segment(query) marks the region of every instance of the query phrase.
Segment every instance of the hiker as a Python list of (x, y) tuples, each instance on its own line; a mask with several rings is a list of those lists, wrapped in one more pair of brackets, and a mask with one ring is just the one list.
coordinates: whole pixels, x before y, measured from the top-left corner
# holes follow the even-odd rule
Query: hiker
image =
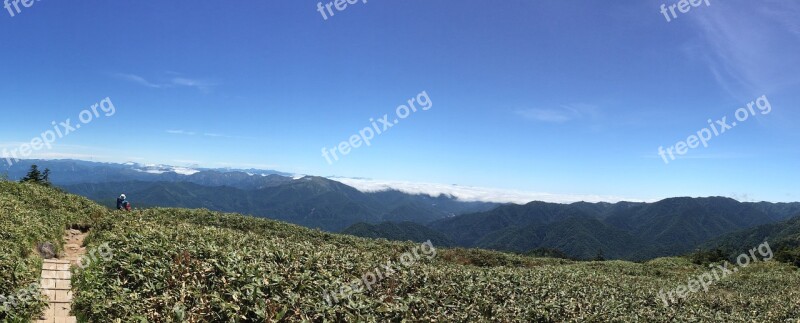
[(117, 210), (122, 210), (123, 206), (123, 202), (127, 199), (126, 198), (125, 194), (121, 194), (116, 200)]
[(121, 194), (117, 199), (117, 209), (119, 210), (123, 210), (130, 211), (131, 209), (131, 205), (127, 200), (125, 194)]

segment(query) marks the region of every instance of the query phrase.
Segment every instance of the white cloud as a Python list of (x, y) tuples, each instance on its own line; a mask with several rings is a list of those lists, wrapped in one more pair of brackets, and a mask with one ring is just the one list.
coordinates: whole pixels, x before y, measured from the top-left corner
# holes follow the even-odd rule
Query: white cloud
[(30, 159), (82, 159), (87, 160), (104, 159), (110, 159), (112, 156), (78, 153), (51, 152), (33, 152), (29, 158)]
[(190, 132), (182, 130), (166, 130), (167, 133), (174, 134), (184, 135), (188, 135), (192, 136), (196, 134), (195, 132)]
[(519, 110), (515, 113), (526, 118), (538, 121), (547, 122), (558, 123), (562, 123), (573, 119), (579, 116), (569, 111), (562, 110), (548, 109), (528, 109), (526, 110)]
[(152, 169), (134, 169), (135, 171), (140, 172), (152, 174), (156, 174), (158, 175), (163, 174), (167, 172), (166, 170)]
[[(116, 151), (85, 146), (64, 144), (54, 144), (50, 150), (46, 148), (38, 150), (32, 150), (30, 154), (26, 156), (20, 156), (18, 149), (21, 144), (30, 144), (30, 142), (0, 142), (0, 156), (2, 160), (0, 164), (7, 164), (6, 158), (13, 158), (12, 154), (16, 154), (16, 157), (23, 159), (42, 159), (47, 160), (70, 159), (85, 160), (101, 162), (112, 162), (119, 158), (120, 153)], [(142, 158), (136, 157), (125, 157), (130, 160)]]
[(158, 83), (149, 81), (141, 76), (133, 74), (117, 73), (115, 76), (121, 79), (147, 87), (161, 89), (167, 88), (188, 87), (197, 89), (204, 92), (208, 92), (212, 87), (216, 85), (215, 83), (207, 80), (191, 78), (180, 76), (174, 76), (168, 79), (167, 81)]
[(131, 74), (118, 73), (116, 76), (122, 79), (141, 85), (148, 87), (155, 88), (163, 88), (164, 86), (165, 85), (152, 83), (148, 81), (142, 77), (137, 75)]
[(331, 179), (353, 187), (363, 192), (373, 192), (391, 190), (396, 190), (411, 194), (425, 194), (433, 196), (446, 195), (452, 196), (462, 201), (474, 201), (524, 204), (534, 201), (540, 201), (558, 203), (569, 203), (581, 201), (596, 202), (640, 201), (634, 199), (630, 199), (614, 196), (570, 194), (556, 194), (537, 192), (530, 192), (515, 190), (463, 186), (428, 183), (417, 183), (398, 181), (385, 181), (366, 179), (359, 179), (336, 177), (331, 177)]
[(199, 172), (199, 171), (194, 169), (182, 167), (174, 167), (173, 166), (172, 171), (178, 174), (189, 176)]
[(21, 145), (25, 144), (29, 144), (31, 142), (0, 142), (0, 149), (4, 148), (7, 149), (18, 149)]
[(740, 202), (757, 202), (756, 200), (752, 198), (752, 194), (744, 193), (737, 193), (733, 192), (735, 193), (731, 193), (728, 197), (736, 200)]
[(695, 12), (691, 16), (700, 32), (700, 43), (686, 48), (686, 54), (692, 57), (700, 57), (721, 87), (737, 99), (747, 100), (752, 94), (769, 93), (794, 84), (800, 79), (799, 58), (796, 53), (800, 48), (800, 26), (796, 17), (800, 10), (800, 4), (793, 1), (742, 2), (720, 2), (706, 10)]
[(214, 83), (204, 80), (198, 79), (193, 79), (182, 77), (177, 77), (170, 80), (172, 85), (178, 86), (193, 87), (199, 90), (204, 91), (208, 91), (211, 87), (215, 85)]
[(586, 117), (594, 117), (596, 114), (596, 107), (591, 105), (583, 104), (572, 104), (568, 105), (563, 105), (557, 108), (548, 108), (544, 109), (536, 108), (516, 110), (514, 113), (524, 118), (542, 122), (555, 123), (562, 123)]
[(199, 170), (187, 167), (179, 167), (167, 165), (153, 164), (134, 164), (132, 165), (139, 167), (134, 169), (135, 171), (154, 174), (163, 174), (168, 172), (172, 172), (183, 175), (191, 175), (199, 172)]
[(211, 137), (220, 138), (239, 139), (252, 139), (251, 137), (247, 137), (230, 135), (217, 133), (203, 133), (204, 136)]
[(199, 133), (191, 131), (188, 131), (180, 129), (172, 129), (170, 130), (166, 130), (167, 133), (181, 135), (187, 135), (189, 136), (200, 135), (208, 137), (216, 138), (239, 139), (253, 139), (249, 137), (247, 137), (230, 135), (217, 133)]

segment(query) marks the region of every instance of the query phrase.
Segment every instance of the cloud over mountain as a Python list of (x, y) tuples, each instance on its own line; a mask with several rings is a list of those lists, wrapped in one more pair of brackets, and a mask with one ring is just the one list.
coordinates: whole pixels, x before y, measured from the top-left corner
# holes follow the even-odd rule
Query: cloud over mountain
[(446, 195), (452, 196), (462, 201), (471, 201), (524, 204), (533, 201), (541, 201), (557, 203), (569, 203), (581, 201), (596, 202), (640, 201), (638, 200), (615, 196), (576, 194), (557, 194), (542, 192), (534, 192), (504, 189), (465, 186), (429, 183), (418, 183), (399, 181), (387, 181), (368, 179), (361, 179), (337, 177), (331, 177), (331, 179), (353, 187), (363, 192), (373, 192), (395, 190), (410, 194), (425, 194), (433, 196)]

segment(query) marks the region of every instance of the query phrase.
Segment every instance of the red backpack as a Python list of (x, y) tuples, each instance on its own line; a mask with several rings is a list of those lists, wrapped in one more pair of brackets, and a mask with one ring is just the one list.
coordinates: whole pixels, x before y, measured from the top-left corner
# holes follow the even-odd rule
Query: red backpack
[(123, 205), (125, 210), (127, 211), (131, 211), (132, 207), (130, 203), (129, 202), (125, 202), (127, 203), (123, 203), (125, 204)]

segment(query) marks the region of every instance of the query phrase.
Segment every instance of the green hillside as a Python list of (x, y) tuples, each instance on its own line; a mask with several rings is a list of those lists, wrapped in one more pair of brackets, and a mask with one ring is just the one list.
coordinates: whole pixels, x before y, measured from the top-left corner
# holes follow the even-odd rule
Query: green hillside
[(17, 306), (9, 306), (10, 297), (34, 283), (38, 283), (42, 266), (42, 260), (35, 251), (37, 244), (48, 242), (53, 244), (59, 251), (63, 250), (62, 236), (66, 227), (70, 225), (82, 225), (87, 226), (108, 213), (106, 209), (82, 197), (66, 194), (53, 189), (34, 184), (24, 184), (12, 183), (0, 180), (0, 321), (18, 321), (27, 322), (27, 319), (37, 315), (46, 305), (41, 297), (17, 300)]
[(541, 226), (536, 225), (520, 228), (511, 228), (491, 233), (478, 241), (477, 247), (498, 250), (510, 250), (518, 252), (526, 252), (539, 248), (554, 249), (559, 250), (576, 259), (591, 259), (600, 254), (607, 258), (614, 259), (630, 258), (632, 252), (642, 249), (643, 242), (627, 232), (612, 227), (594, 218), (586, 216), (569, 216), (560, 221)]
[(431, 241), (434, 245), (442, 247), (452, 247), (456, 245), (443, 234), (422, 225), (411, 222), (401, 222), (397, 223), (391, 222), (385, 222), (380, 224), (358, 223), (353, 225), (340, 232), (343, 234), (351, 235), (359, 237), (376, 239), (381, 238), (397, 241), (409, 241), (420, 242)]
[(798, 216), (785, 221), (760, 226), (724, 235), (718, 238), (703, 244), (700, 248), (705, 250), (718, 249), (724, 254), (730, 257), (737, 255), (739, 250), (756, 245), (764, 241), (768, 241), (779, 253), (780, 258), (788, 257), (792, 259), (780, 259), (782, 260), (795, 263), (800, 267), (800, 214)]
[[(388, 242), (327, 233), (280, 222), (204, 210), (164, 209), (141, 210), (129, 213), (108, 212), (82, 198), (31, 185), (0, 183), (2, 238), (0, 289), (4, 296), (37, 279), (39, 259), (31, 250), (40, 241), (57, 241), (67, 225), (77, 223), (92, 225), (86, 243), (89, 250), (107, 243), (113, 256), (76, 272), (73, 278), (75, 316), (90, 322), (203, 322), (328, 321), (543, 322), (638, 321), (642, 322), (703, 321), (750, 322), (787, 322), (800, 318), (800, 270), (791, 265), (774, 262), (758, 262), (724, 278), (709, 287), (668, 305), (658, 298), (659, 290), (670, 290), (686, 285), (688, 280), (708, 272), (708, 267), (695, 265), (682, 258), (662, 258), (639, 264), (621, 261), (597, 262), (575, 262), (561, 259), (535, 258), (481, 250), (431, 248), (415, 243)], [(378, 269), (383, 275), (367, 288), (357, 283), (358, 292), (349, 293), (345, 286)], [(31, 318), (38, 305), (33, 304), (15, 313), (0, 312), (0, 321), (26, 316)]]

